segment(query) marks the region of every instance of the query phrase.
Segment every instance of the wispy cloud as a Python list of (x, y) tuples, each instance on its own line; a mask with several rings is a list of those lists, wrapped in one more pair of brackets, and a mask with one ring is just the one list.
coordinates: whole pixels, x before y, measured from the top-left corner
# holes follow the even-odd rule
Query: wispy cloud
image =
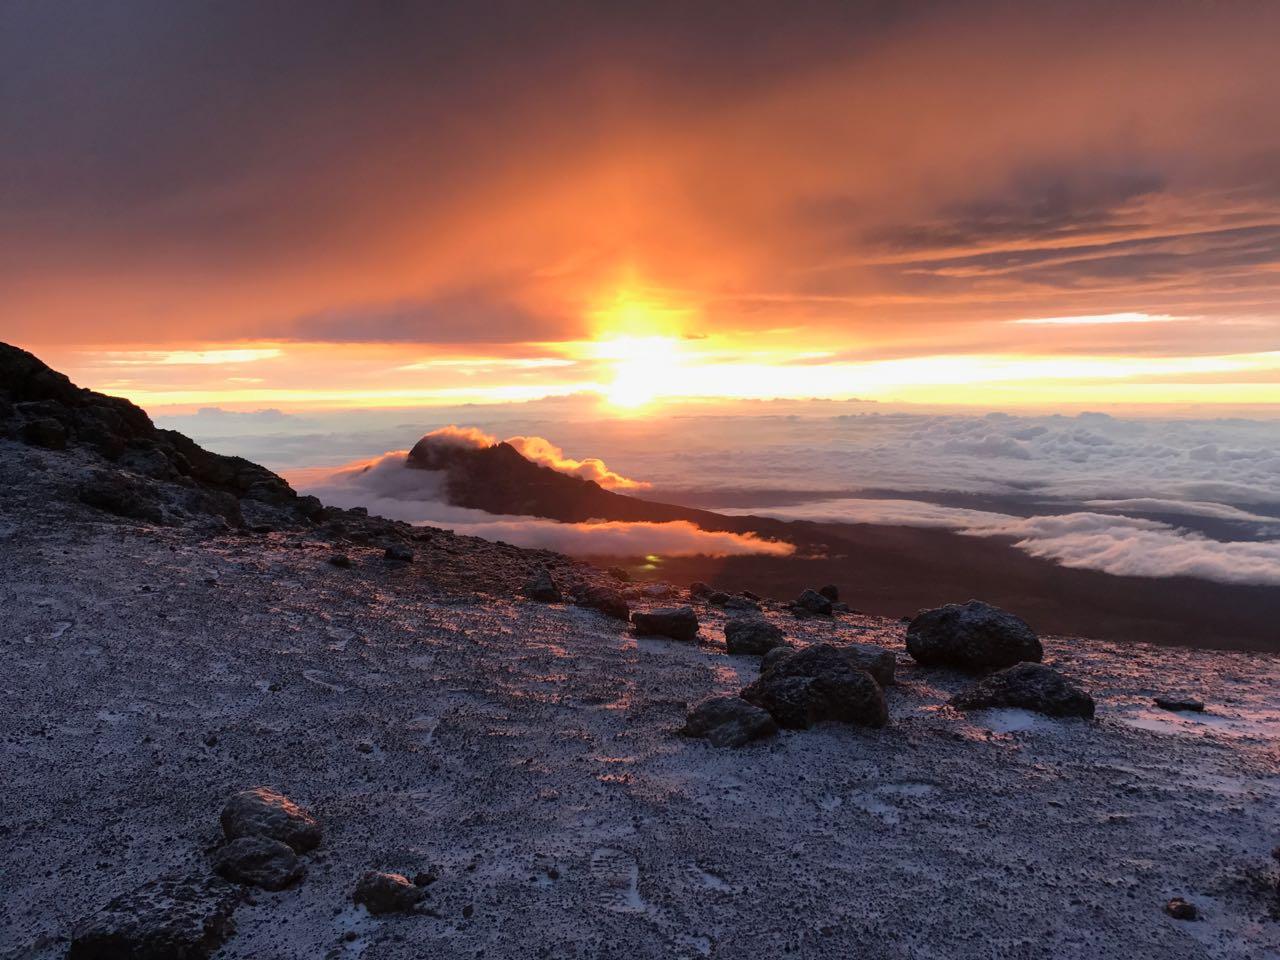
[(1164, 314), (1155, 315), (1136, 312), (1124, 312), (1120, 313), (1074, 316), (1017, 319), (1011, 322), (1023, 325), (1096, 325), (1155, 323), (1183, 321), (1190, 319)]

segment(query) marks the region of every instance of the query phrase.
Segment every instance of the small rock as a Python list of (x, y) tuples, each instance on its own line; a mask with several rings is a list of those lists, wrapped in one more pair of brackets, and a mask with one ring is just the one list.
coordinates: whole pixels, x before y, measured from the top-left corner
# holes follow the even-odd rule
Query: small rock
[(625, 622), (630, 619), (630, 609), (626, 600), (618, 590), (603, 586), (589, 586), (582, 591), (576, 601), (579, 605), (602, 612), (611, 617)]
[(318, 846), (322, 837), (321, 827), (313, 817), (286, 797), (265, 787), (258, 787), (236, 793), (227, 802), (222, 811), (220, 819), (225, 836), (230, 840), (248, 836), (264, 836), (287, 844), (297, 852), (304, 852)]
[(693, 641), (697, 635), (700, 623), (691, 607), (682, 607), (633, 613), (631, 618), (637, 635), (657, 635), (683, 641)]
[(689, 711), (685, 724), (678, 732), (683, 736), (706, 739), (716, 746), (735, 747), (776, 734), (778, 727), (772, 716), (765, 710), (735, 696), (717, 696), (703, 701)]
[(1165, 912), (1174, 919), (1184, 921), (1196, 921), (1199, 917), (1199, 910), (1195, 905), (1180, 897), (1176, 897), (1169, 900), (1164, 907)]
[(812, 614), (821, 615), (830, 615), (832, 611), (832, 602), (829, 598), (814, 590), (805, 590), (793, 604), (794, 609)]
[(777, 648), (785, 648), (787, 644), (781, 629), (761, 617), (744, 617), (727, 620), (724, 630), (727, 650), (729, 654), (762, 656)]
[(666, 599), (674, 595), (675, 591), (669, 584), (663, 583), (651, 583), (643, 586), (640, 591), (642, 596), (652, 599)]
[(539, 566), (525, 587), (525, 593), (530, 599), (541, 602), (558, 602), (562, 601), (562, 595), (549, 570), (544, 566)]
[(703, 582), (698, 581), (692, 583), (688, 589), (689, 599), (694, 600), (703, 599), (712, 592), (710, 586)]
[(781, 727), (803, 730), (818, 722), (829, 720), (875, 727), (884, 726), (888, 720), (887, 704), (880, 686), (866, 671), (857, 668), (832, 645), (817, 644), (778, 658), (757, 679), (739, 694), (743, 699), (768, 711)]
[(730, 594), (722, 591), (711, 591), (705, 595), (705, 601), (711, 605), (720, 606), (724, 606), (732, 599)]
[(328, 563), (336, 567), (346, 569), (352, 567), (352, 561), (348, 555), (341, 553), (335, 553), (328, 558)]
[(304, 868), (292, 847), (282, 842), (263, 836), (242, 836), (221, 847), (213, 856), (214, 869), (223, 879), (272, 891), (282, 890), (296, 882), (303, 876)]
[(630, 583), (632, 578), (629, 572), (624, 568), (615, 566), (608, 568), (606, 572), (615, 580), (620, 583)]
[(145, 958), (149, 960), (207, 960), (233, 932), (232, 914), (243, 896), (237, 888), (217, 878), (165, 879), (146, 883), (135, 891), (115, 898), (99, 912), (74, 926), (67, 960), (119, 960), (123, 958)]
[(360, 878), (351, 898), (357, 904), (364, 905), (370, 914), (377, 915), (394, 912), (405, 912), (414, 908), (426, 895), (423, 888), (414, 884), (401, 874), (373, 871), (369, 871)]
[(833, 603), (839, 602), (839, 589), (834, 585), (828, 584), (818, 589), (818, 593)]
[(1043, 658), (1043, 649), (1037, 636), (1026, 623), (1016, 616), (980, 601), (971, 600), (964, 604), (950, 604), (918, 614), (908, 625), (906, 641), (908, 653), (919, 663), (926, 666), (946, 666), (981, 672), (1000, 669), (1024, 662), (1040, 662)]
[(397, 544), (393, 544), (386, 547), (384, 553), (384, 557), (387, 562), (401, 564), (407, 564), (414, 562), (414, 552), (409, 548), (403, 545)]
[(1156, 697), (1152, 699), (1156, 706), (1167, 711), (1184, 712), (1202, 712), (1206, 705), (1201, 701), (1189, 698), (1176, 698)]
[(1096, 707), (1092, 697), (1052, 668), (1038, 663), (1020, 663), (987, 676), (970, 688), (952, 698), (951, 705), (963, 710), (1011, 707), (1025, 709), (1056, 717), (1074, 716), (1092, 718)]
[(758, 603), (742, 596), (736, 596), (730, 595), (723, 603), (724, 608), (731, 613), (757, 613), (761, 612), (761, 608)]

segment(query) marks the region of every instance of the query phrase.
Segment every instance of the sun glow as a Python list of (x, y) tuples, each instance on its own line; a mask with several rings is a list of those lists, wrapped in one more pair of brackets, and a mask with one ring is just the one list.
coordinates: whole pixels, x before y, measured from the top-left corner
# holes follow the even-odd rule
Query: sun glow
[(610, 405), (625, 409), (640, 408), (671, 392), (681, 364), (680, 340), (670, 337), (653, 336), (649, 337), (617, 337), (597, 342), (596, 357), (609, 363), (612, 370), (612, 380), (605, 386), (605, 398)]
[(677, 383), (685, 353), (680, 333), (688, 317), (688, 311), (624, 290), (593, 314), (597, 332), (590, 349), (591, 356), (602, 363), (611, 378), (601, 387), (604, 397), (609, 406), (628, 411), (634, 411), (678, 390)]

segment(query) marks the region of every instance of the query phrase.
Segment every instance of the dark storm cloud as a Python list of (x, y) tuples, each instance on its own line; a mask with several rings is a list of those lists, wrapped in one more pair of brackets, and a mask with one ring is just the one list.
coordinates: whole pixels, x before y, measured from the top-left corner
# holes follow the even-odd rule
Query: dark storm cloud
[(879, 230), (863, 238), (867, 244), (894, 252), (963, 248), (1027, 239), (1040, 243), (1069, 239), (1084, 234), (1110, 233), (1133, 230), (1134, 224), (1125, 220), (1123, 213), (1133, 200), (1160, 192), (1167, 183), (1160, 173), (1144, 171), (1083, 170), (1063, 171), (1032, 171), (1019, 173), (998, 194), (949, 205), (931, 222)]

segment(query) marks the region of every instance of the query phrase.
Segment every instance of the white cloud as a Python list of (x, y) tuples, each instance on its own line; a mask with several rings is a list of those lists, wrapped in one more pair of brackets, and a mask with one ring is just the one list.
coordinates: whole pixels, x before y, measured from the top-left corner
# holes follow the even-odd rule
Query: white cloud
[[(648, 488), (649, 484), (627, 478), (611, 470), (598, 458), (575, 459), (566, 457), (563, 450), (541, 436), (512, 436), (504, 441), (533, 462), (566, 474), (595, 482), (606, 489), (619, 490), (635, 490)], [(482, 448), (498, 444), (497, 438), (477, 428), (449, 425), (424, 434), (420, 442), (449, 447)]]
[(1119, 512), (1178, 514), (1242, 522), (1254, 522), (1280, 526), (1280, 518), (1251, 512), (1220, 503), (1201, 501), (1188, 501), (1152, 498), (1130, 498), (1114, 500), (1087, 500), (1084, 505), (1098, 509)]
[[(742, 508), (724, 512), (764, 515), (782, 519), (895, 525), (951, 529), (966, 535), (1014, 538), (1016, 548), (1032, 556), (1052, 560), (1064, 566), (1096, 570), (1120, 576), (1161, 577), (1190, 576), (1225, 583), (1280, 585), (1280, 542), (1218, 541), (1163, 522), (1091, 512), (1081, 512), (1025, 518), (993, 512), (948, 507), (921, 501), (842, 498), (761, 510)], [(1195, 504), (1203, 515), (1237, 519), (1242, 512), (1216, 504)], [(1167, 501), (1127, 501), (1145, 506)]]
[(1012, 519), (1007, 524), (978, 531), (961, 531), (977, 535), (1019, 537), (1016, 546), (1030, 555), (1050, 559), (1068, 567), (1098, 570), (1118, 576), (1159, 577), (1188, 576), (1224, 583), (1280, 585), (1280, 542), (1222, 542), (1154, 521), (1087, 513)]

